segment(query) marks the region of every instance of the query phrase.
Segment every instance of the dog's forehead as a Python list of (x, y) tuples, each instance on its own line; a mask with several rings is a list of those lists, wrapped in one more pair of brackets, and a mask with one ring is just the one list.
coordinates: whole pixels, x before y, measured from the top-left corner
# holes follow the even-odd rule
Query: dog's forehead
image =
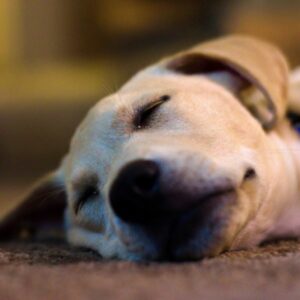
[(190, 91), (197, 91), (210, 90), (214, 87), (208, 81), (207, 76), (199, 74), (190, 76), (188, 76), (178, 73), (167, 71), (162, 71), (150, 68), (144, 71), (137, 74), (129, 81), (119, 90), (119, 94), (128, 94), (137, 92), (142, 93), (145, 91), (162, 92), (169, 90), (180, 91), (188, 89)]
[(112, 142), (121, 135), (127, 134), (123, 126), (119, 126), (131, 121), (134, 113), (134, 109), (147, 103), (155, 100), (159, 97), (167, 94), (171, 96), (171, 101), (181, 113), (185, 114), (185, 110), (190, 114), (189, 117), (192, 117), (190, 107), (195, 108), (195, 104), (200, 109), (208, 109), (218, 111), (222, 114), (229, 109), (237, 109), (244, 114), (249, 115), (235, 97), (222, 86), (214, 82), (205, 76), (200, 75), (186, 76), (174, 73), (167, 72), (164, 74), (142, 73), (137, 75), (120, 89), (117, 93), (108, 96), (98, 102), (90, 111), (78, 128), (74, 136), (72, 144), (80, 140), (84, 141), (102, 139), (103, 142)]
[[(161, 76), (154, 74), (142, 74), (135, 77), (116, 93), (101, 100), (92, 108), (77, 130), (72, 140), (70, 153), (71, 165), (79, 170), (81, 165), (85, 168), (88, 164), (92, 168), (102, 169), (112, 161), (114, 156), (125, 142), (134, 136), (133, 127), (133, 119), (136, 112), (135, 108), (166, 94), (172, 96), (168, 102), (169, 108), (168, 113), (176, 114), (171, 123), (172, 128), (166, 126), (158, 132), (152, 131), (152, 137), (157, 140), (161, 131), (176, 130), (180, 128), (179, 123), (186, 123), (193, 134), (197, 128), (198, 134), (213, 140), (223, 138), (238, 139), (247, 137), (247, 118), (253, 128), (260, 126), (250, 115), (232, 94), (223, 87), (204, 76), (188, 76), (166, 73)], [(101, 162), (101, 166), (97, 166), (95, 162)], [(188, 129), (182, 132), (187, 135)]]
[[(103, 142), (107, 141), (113, 142), (112, 138), (127, 134), (126, 128), (127, 123), (132, 123), (134, 115), (144, 106), (159, 99), (161, 96), (168, 95), (170, 99), (169, 103), (169, 107), (173, 107), (173, 112), (177, 111), (182, 118), (187, 114), (189, 119), (193, 117), (193, 112), (191, 109), (199, 108), (199, 110), (206, 110), (218, 112), (222, 114), (228, 110), (236, 108), (245, 112), (238, 100), (227, 90), (222, 86), (203, 75), (187, 76), (171, 73), (167, 73), (162, 75), (152, 74), (139, 74), (126, 84), (117, 92), (99, 101), (90, 111), (79, 127), (75, 136), (85, 138), (96, 138), (101, 137)], [(133, 128), (129, 125), (129, 130)]]

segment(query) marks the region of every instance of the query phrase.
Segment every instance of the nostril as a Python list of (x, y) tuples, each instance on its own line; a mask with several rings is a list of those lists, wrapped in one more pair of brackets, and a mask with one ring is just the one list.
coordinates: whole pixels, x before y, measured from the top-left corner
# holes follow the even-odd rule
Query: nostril
[(256, 171), (252, 168), (248, 168), (245, 173), (244, 176), (244, 180), (248, 180), (252, 179), (256, 177)]
[(147, 165), (149, 166), (145, 166), (145, 169), (133, 179), (132, 188), (135, 193), (140, 195), (142, 196), (146, 196), (154, 191), (157, 186), (158, 180), (158, 169), (156, 166), (152, 165)]

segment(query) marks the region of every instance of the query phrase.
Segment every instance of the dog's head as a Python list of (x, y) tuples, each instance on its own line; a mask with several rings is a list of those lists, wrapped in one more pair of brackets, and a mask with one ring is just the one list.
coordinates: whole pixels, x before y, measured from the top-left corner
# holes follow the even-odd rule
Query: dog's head
[(70, 243), (95, 249), (105, 258), (113, 257), (136, 260), (181, 259), (196, 259), (217, 254), (225, 250), (252, 245), (262, 240), (278, 212), (270, 209), (276, 200), (275, 180), (279, 170), (276, 151), (270, 156), (273, 145), (269, 140), (274, 128), (282, 121), (286, 108), (286, 91), (288, 72), (285, 60), (277, 49), (261, 41), (246, 37), (233, 36), (206, 43), (164, 60), (140, 72), (116, 93), (103, 99), (92, 108), (75, 133), (70, 148), (59, 169), (36, 187), (23, 204), (3, 221), (1, 233), (9, 234), (16, 230), (16, 223), (25, 220), (39, 226), (54, 211), (63, 210), (62, 201), (68, 200), (64, 216), (66, 233)]

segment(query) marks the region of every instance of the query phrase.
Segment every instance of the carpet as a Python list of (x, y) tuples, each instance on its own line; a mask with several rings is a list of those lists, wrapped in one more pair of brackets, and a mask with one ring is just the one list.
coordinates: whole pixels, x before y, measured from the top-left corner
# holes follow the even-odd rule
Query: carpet
[(15, 299), (115, 299), (140, 299), (144, 300), (153, 299), (168, 299), (172, 300), (183, 299), (273, 299), (300, 299), (300, 242), (294, 241), (283, 241), (246, 251), (238, 251), (225, 253), (217, 257), (196, 262), (176, 263), (138, 263), (115, 261), (105, 261), (92, 251), (73, 248), (61, 242), (46, 241), (40, 242), (31, 242), (13, 241), (0, 244), (0, 299), (6, 300)]

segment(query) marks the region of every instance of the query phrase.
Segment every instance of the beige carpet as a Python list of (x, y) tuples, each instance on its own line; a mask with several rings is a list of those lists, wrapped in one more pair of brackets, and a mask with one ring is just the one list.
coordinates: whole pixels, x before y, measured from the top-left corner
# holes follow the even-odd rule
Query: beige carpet
[[(99, 256), (90, 251), (71, 248), (60, 242), (46, 241), (42, 242), (18, 242), (0, 243), (0, 300), (21, 299), (58, 299), (95, 299), (99, 300), (114, 299), (142, 300), (155, 299), (171, 300), (210, 299), (264, 299), (279, 300), (300, 299), (300, 242), (292, 241), (285, 241), (268, 245), (248, 251), (243, 251), (227, 253), (215, 258), (193, 263), (162, 263), (140, 264), (112, 261), (102, 261)], [(4, 183), (0, 184), (0, 210), (1, 214), (15, 204), (16, 200), (28, 187), (29, 183)]]
[(0, 299), (6, 300), (15, 299), (126, 299), (168, 299), (172, 300), (181, 299), (272, 299), (300, 299), (300, 243), (295, 241), (284, 241), (248, 251), (243, 251), (227, 253), (215, 258), (193, 263), (162, 263), (138, 264), (126, 262), (110, 261), (101, 261), (97, 255), (90, 251), (73, 249), (61, 243), (13, 242), (0, 244)]

